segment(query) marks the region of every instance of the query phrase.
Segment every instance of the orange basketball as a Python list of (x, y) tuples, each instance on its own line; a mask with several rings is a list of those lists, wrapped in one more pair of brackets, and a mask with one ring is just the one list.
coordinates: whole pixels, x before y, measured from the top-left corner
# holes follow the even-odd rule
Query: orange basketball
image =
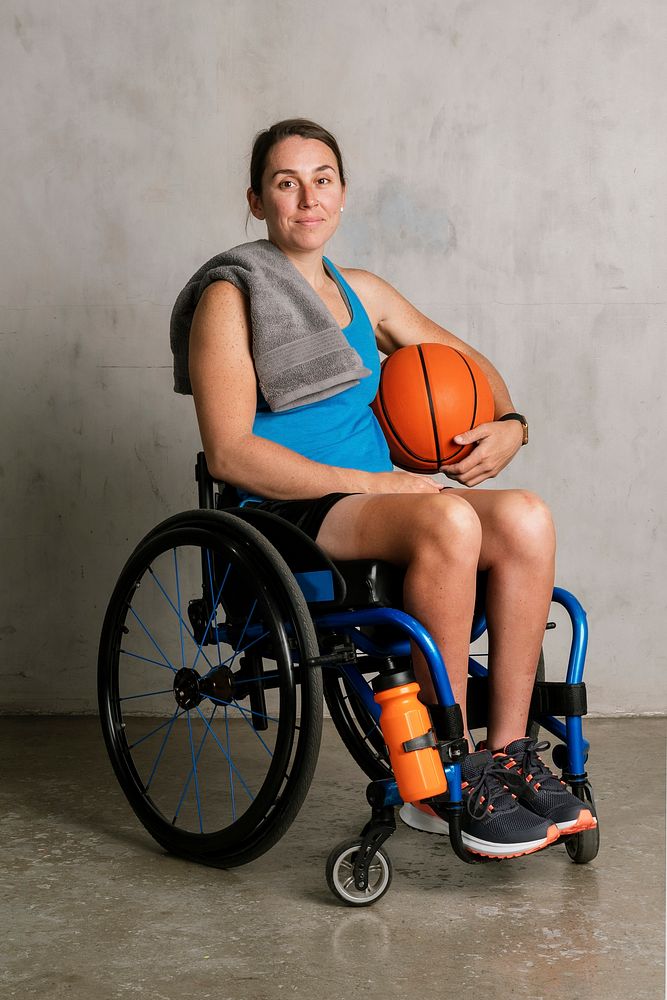
[(494, 403), (492, 391), (485, 374), (472, 359), (456, 349), (438, 343), (425, 343), (399, 348), (382, 363), (378, 394), (371, 405), (389, 445), (391, 457), (395, 465), (412, 472), (436, 473), (441, 465), (461, 461), (472, 449), (472, 445), (457, 445), (452, 437), (494, 418)]

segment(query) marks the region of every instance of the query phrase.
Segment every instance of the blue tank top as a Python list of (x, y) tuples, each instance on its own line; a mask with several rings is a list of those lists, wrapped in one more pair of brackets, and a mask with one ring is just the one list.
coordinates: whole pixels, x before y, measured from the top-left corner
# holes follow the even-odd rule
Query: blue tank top
[[(363, 305), (351, 287), (327, 257), (322, 259), (326, 270), (338, 286), (351, 314), (351, 321), (342, 331), (349, 343), (358, 353), (371, 374), (361, 379), (358, 384), (325, 399), (281, 412), (272, 412), (259, 393), (258, 407), (253, 425), (253, 434), (283, 445), (314, 461), (329, 465), (372, 472), (391, 471), (393, 467), (384, 435), (369, 405), (375, 397), (379, 383), (380, 361), (373, 329)], [(243, 502), (262, 499), (239, 488), (238, 492)]]

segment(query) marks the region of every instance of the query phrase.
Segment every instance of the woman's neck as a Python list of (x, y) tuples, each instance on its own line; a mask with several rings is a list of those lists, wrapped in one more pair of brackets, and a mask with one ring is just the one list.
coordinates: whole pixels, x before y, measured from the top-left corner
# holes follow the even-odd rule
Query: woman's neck
[(274, 243), (287, 257), (308, 283), (316, 290), (322, 289), (328, 282), (328, 277), (324, 269), (321, 250), (306, 250), (302, 251), (290, 249), (288, 250)]

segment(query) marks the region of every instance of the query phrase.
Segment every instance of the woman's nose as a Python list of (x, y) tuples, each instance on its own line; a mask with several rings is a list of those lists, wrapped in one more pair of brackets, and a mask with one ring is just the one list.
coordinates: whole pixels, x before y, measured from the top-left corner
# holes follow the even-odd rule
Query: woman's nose
[(301, 202), (304, 207), (313, 207), (318, 204), (317, 194), (314, 188), (307, 186), (303, 188)]

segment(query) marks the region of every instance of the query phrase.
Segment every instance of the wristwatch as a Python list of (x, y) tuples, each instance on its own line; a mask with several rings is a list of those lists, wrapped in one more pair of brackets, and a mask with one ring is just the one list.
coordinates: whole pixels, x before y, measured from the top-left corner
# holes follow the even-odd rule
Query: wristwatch
[(519, 413), (511, 412), (503, 415), (498, 419), (499, 421), (512, 420), (516, 420), (520, 422), (522, 426), (523, 433), (522, 446), (527, 444), (529, 439), (528, 430), (528, 423), (526, 417)]

